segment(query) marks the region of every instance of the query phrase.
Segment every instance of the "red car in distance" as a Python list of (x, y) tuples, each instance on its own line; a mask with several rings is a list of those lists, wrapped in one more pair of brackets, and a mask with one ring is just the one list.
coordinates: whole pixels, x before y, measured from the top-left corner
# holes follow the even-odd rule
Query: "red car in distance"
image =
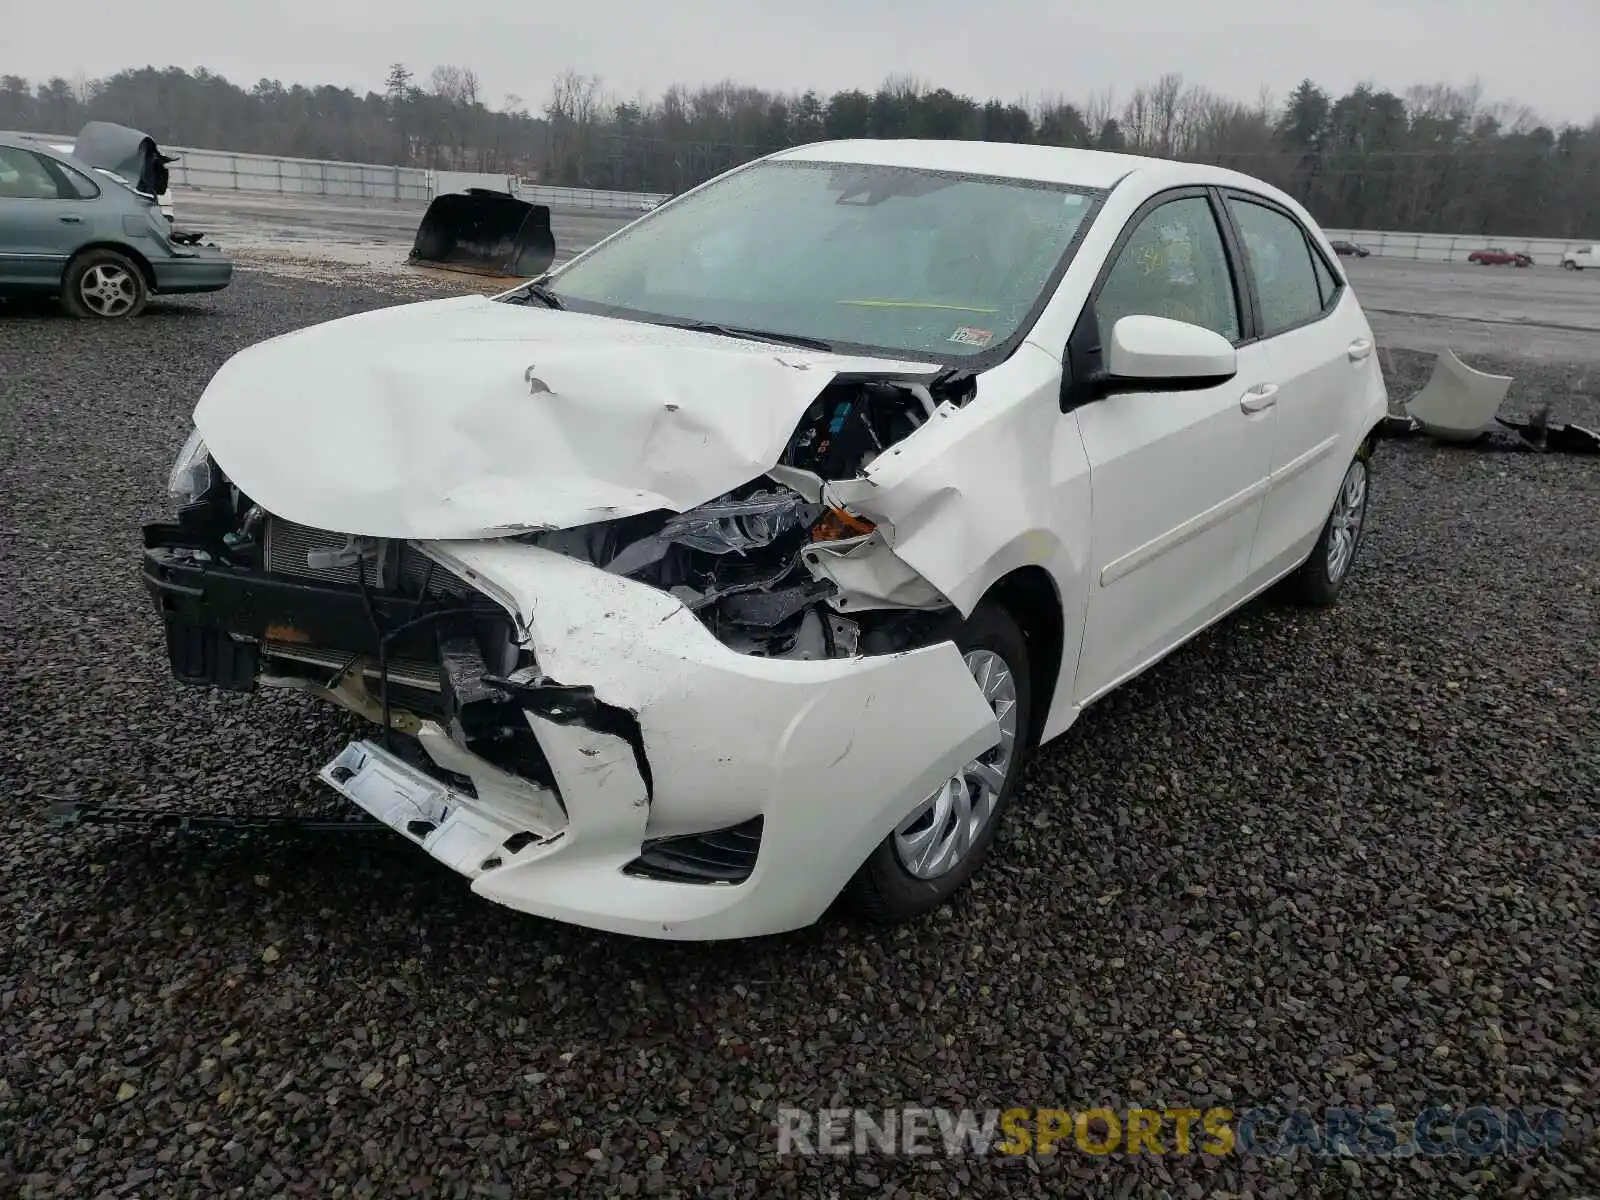
[(1533, 265), (1533, 260), (1530, 255), (1520, 252), (1511, 252), (1501, 248), (1488, 248), (1474, 251), (1468, 255), (1467, 262), (1482, 265), (1514, 265), (1518, 267), (1527, 267)]

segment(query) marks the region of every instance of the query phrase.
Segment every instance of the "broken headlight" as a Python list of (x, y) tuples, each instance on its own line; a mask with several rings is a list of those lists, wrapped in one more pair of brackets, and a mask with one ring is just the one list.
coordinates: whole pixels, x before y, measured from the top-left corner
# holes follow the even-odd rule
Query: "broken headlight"
[(757, 492), (743, 499), (727, 497), (712, 501), (668, 520), (658, 536), (664, 541), (677, 543), (712, 554), (739, 553), (766, 546), (791, 530), (809, 527), (821, 515), (822, 507), (808, 502), (794, 492), (785, 489), (775, 492)]
[(209, 455), (204, 441), (197, 426), (192, 431), (175, 461), (170, 474), (168, 485), (169, 495), (181, 505), (187, 505), (199, 499), (211, 487), (212, 477)]
[(678, 546), (714, 556), (744, 556), (748, 551), (764, 549), (785, 536), (809, 528), (823, 511), (821, 505), (810, 503), (797, 493), (783, 487), (775, 492), (758, 491), (743, 498), (727, 495), (667, 519), (658, 532), (628, 544), (604, 565), (612, 573), (630, 576), (663, 560), (674, 546)]

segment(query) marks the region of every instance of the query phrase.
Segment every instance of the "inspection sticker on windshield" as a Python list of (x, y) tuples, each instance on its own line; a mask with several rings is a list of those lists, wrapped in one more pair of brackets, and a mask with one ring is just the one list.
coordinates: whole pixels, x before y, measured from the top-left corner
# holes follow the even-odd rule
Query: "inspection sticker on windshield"
[(956, 328), (948, 340), (953, 343), (979, 347), (986, 346), (992, 339), (993, 335), (992, 331), (974, 327), (963, 327)]

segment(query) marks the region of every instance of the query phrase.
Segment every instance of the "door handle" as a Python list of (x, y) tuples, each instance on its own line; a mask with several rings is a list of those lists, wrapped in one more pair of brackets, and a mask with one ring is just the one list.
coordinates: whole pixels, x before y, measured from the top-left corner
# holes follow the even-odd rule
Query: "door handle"
[(1278, 384), (1261, 384), (1244, 393), (1240, 399), (1240, 407), (1243, 412), (1254, 414), (1276, 405), (1279, 388)]
[(75, 215), (64, 215), (57, 218), (61, 223), (68, 224), (82, 224), (82, 218)]
[(1373, 345), (1371, 340), (1363, 338), (1352, 342), (1348, 349), (1348, 356), (1352, 362), (1359, 362), (1364, 360), (1372, 353)]

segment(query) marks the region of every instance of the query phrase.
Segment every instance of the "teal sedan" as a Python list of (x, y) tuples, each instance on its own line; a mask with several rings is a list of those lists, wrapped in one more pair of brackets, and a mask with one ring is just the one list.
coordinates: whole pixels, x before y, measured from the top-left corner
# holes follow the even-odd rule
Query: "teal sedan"
[[(34, 295), (56, 296), (69, 313), (84, 318), (115, 319), (138, 316), (151, 296), (211, 292), (226, 288), (232, 280), (232, 264), (215, 246), (199, 244), (201, 235), (177, 232), (166, 219), (155, 196), (141, 192), (123, 176), (24, 138), (0, 136), (0, 298)], [(158, 150), (148, 142), (156, 167), (164, 174)]]

